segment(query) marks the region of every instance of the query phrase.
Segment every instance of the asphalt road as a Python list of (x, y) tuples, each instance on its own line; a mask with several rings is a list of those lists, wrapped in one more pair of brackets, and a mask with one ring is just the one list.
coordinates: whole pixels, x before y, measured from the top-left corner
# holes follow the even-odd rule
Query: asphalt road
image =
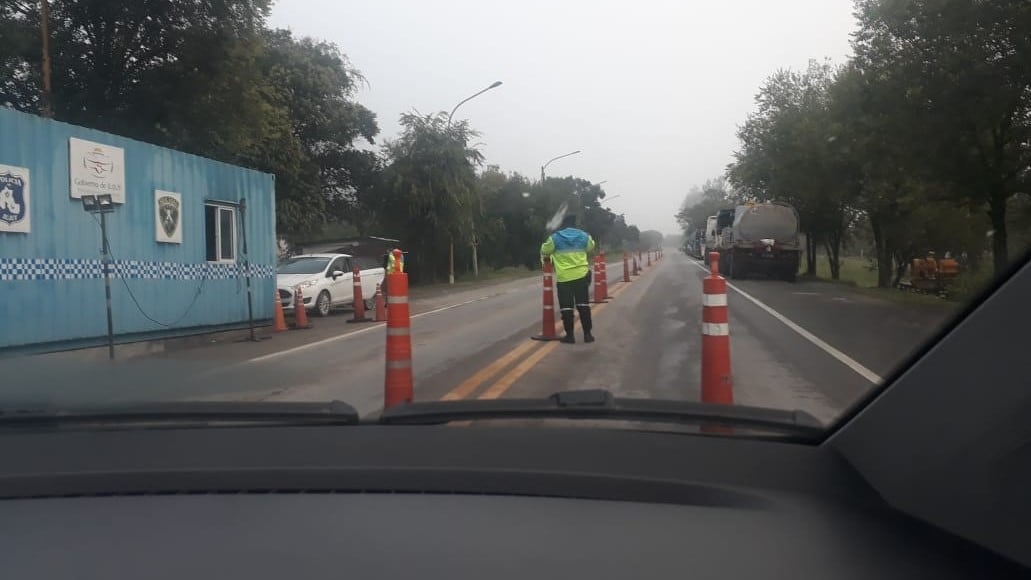
[[(524, 279), (455, 291), (431, 292), (412, 297), (413, 362), (416, 400), (541, 396), (568, 389), (605, 387), (618, 395), (696, 400), (699, 395), (702, 281), (706, 273), (697, 261), (668, 250), (664, 258), (629, 284), (613, 283), (614, 300), (595, 307), (596, 343), (570, 345), (529, 341), (540, 329), (540, 279)], [(805, 410), (827, 423), (885, 378), (950, 317), (951, 306), (905, 305), (873, 298), (840, 285), (817, 282), (788, 283), (768, 280), (733, 281), (728, 292), (735, 403)], [(337, 399), (353, 404), (364, 416), (382, 407), (385, 333), (383, 323), (349, 324), (350, 312), (339, 312), (327, 319), (314, 318), (314, 329), (279, 334), (261, 342), (215, 343), (114, 365), (100, 365), (62, 358), (35, 357), (35, 363), (20, 370), (34, 376), (23, 381), (4, 381), (6, 401), (18, 394), (28, 402), (87, 403), (139, 400), (182, 400), (315, 401)], [(610, 267), (610, 279), (621, 280), (621, 267)]]

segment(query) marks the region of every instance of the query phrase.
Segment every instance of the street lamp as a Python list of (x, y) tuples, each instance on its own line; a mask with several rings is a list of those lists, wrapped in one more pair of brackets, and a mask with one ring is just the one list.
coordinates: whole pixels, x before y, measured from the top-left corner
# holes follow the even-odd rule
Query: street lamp
[(494, 83), (474, 94), (461, 101), (453, 108), (448, 117), (447, 125), (450, 127), (451, 121), (453, 116), (457, 110), (461, 105), (474, 98), (490, 90), (498, 87), (502, 85), (502, 81), (495, 81)]
[(541, 184), (543, 187), (545, 180), (545, 169), (553, 162), (560, 159), (581, 153), (581, 150), (577, 150), (569, 153), (558, 156), (551, 159), (541, 166)]
[(84, 211), (91, 214), (99, 214), (102, 239), (102, 264), (105, 287), (108, 347), (109, 359), (114, 360), (112, 302), (110, 284), (110, 268), (111, 256), (106, 227), (106, 214), (114, 212), (114, 204), (111, 194), (103, 194), (101, 195), (81, 195), (81, 201)]
[[(454, 114), (461, 105), (478, 96), (490, 90), (498, 87), (502, 85), (502, 81), (495, 81), (494, 83), (459, 102), (451, 111), (448, 116), (447, 125), (449, 130), (451, 123)], [(475, 224), (473, 224), (473, 241), (471, 241), (474, 277), (478, 277), (478, 266), (477, 245), (475, 233)], [(449, 284), (454, 284), (454, 244), (452, 235), (449, 248)]]

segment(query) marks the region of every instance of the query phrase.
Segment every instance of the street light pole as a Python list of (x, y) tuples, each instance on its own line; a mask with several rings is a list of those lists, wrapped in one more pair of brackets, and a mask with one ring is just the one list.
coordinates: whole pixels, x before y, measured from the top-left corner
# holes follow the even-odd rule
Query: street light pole
[(545, 169), (553, 162), (560, 159), (581, 153), (581, 150), (577, 150), (572, 152), (555, 157), (551, 159), (541, 166), (541, 183), (543, 187), (545, 180)]
[[(459, 102), (451, 111), (448, 116), (447, 124), (448, 130), (450, 128), (453, 116), (459, 107), (470, 100), (490, 90), (498, 87), (502, 85), (502, 81), (495, 81), (494, 83)], [(477, 246), (474, 221), (472, 226), (473, 234), (473, 238), (471, 243), (474, 277), (478, 277), (478, 265)], [(455, 280), (454, 275), (454, 242), (452, 236), (450, 241), (449, 250), (449, 284), (454, 284)]]
[(107, 234), (106, 221), (106, 216), (107, 212), (100, 212), (100, 220), (102, 240), (102, 263), (105, 289), (107, 336), (109, 360), (114, 360), (115, 356), (114, 349), (114, 341), (112, 303), (110, 281), (111, 257), (110, 247)]

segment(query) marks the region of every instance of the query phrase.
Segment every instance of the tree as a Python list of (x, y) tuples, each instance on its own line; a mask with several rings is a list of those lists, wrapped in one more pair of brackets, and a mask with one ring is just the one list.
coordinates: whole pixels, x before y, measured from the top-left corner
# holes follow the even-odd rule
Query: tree
[(277, 172), (277, 213), (281, 231), (285, 233), (307, 232), (331, 219), (364, 223), (367, 214), (360, 205), (358, 191), (373, 188), (379, 169), (379, 161), (374, 152), (356, 148), (357, 141), (373, 144), (378, 128), (374, 113), (353, 100), (363, 78), (334, 45), (306, 38), (294, 39), (289, 31), (273, 30), (264, 32), (265, 50), (260, 60), (262, 76), (268, 86), (268, 102), (284, 115), (288, 132), (283, 138), (298, 156), (287, 163), (277, 163), (278, 149), (262, 148), (253, 164)]
[(415, 276), (423, 280), (434, 281), (447, 274), (448, 268), (447, 254), (450, 243), (470, 242), (474, 217), (480, 212), (480, 201), (476, 191), (476, 169), (484, 160), (482, 154), (468, 143), (478, 134), (464, 121), (448, 125), (446, 112), (424, 115), (414, 112), (401, 115), (402, 135), (385, 145), (386, 163), (377, 196), (367, 199), (374, 209), (377, 220), (410, 247), (419, 247), (414, 262)]
[[(311, 231), (333, 217), (346, 217), (355, 212), (356, 190), (369, 186), (377, 168), (375, 156), (353, 147), (358, 138), (371, 142), (377, 131), (374, 115), (352, 99), (362, 78), (332, 44), (293, 38), (289, 32), (266, 29), (269, 0), (65, 0), (51, 3), (51, 33), (55, 118), (64, 121), (110, 132), (234, 164), (242, 165), (276, 174), (278, 232), (288, 235)], [(39, 113), (39, 13), (37, 3), (24, 1), (0, 4), (0, 29), (13, 31), (0, 37), (0, 63), (11, 73), (0, 80), (0, 103), (31, 113)]]
[(704, 230), (708, 217), (716, 214), (719, 210), (734, 207), (740, 201), (738, 195), (730, 186), (724, 177), (720, 176), (706, 181), (703, 185), (693, 187), (685, 197), (680, 210), (675, 217), (686, 235), (690, 235), (699, 230)]
[(918, 136), (921, 179), (938, 185), (940, 194), (967, 204), (972, 208), (984, 207), (993, 227), (992, 245), (995, 270), (1000, 273), (1009, 263), (1007, 204), (1010, 199), (1029, 190), (1031, 158), (1031, 62), (1027, 57), (1031, 48), (1031, 3), (1002, 0), (899, 0), (895, 1), (861, 0), (856, 5), (861, 27), (853, 42), (858, 61), (879, 72), (896, 85), (906, 83), (910, 86), (896, 103), (915, 121), (909, 127)]
[(832, 277), (837, 279), (839, 272), (839, 254), (849, 219), (847, 210), (850, 197), (854, 194), (854, 183), (845, 177), (848, 165), (835, 148), (827, 146), (835, 139), (831, 124), (828, 90), (835, 76), (830, 64), (811, 61), (804, 74), (784, 69), (771, 76), (762, 87), (757, 98), (758, 109), (737, 132), (742, 145), (726, 173), (730, 183), (744, 195), (760, 201), (783, 201), (792, 204), (799, 213), (802, 231), (806, 234), (806, 268), (809, 275), (815, 275), (817, 247), (823, 245), (829, 259)]

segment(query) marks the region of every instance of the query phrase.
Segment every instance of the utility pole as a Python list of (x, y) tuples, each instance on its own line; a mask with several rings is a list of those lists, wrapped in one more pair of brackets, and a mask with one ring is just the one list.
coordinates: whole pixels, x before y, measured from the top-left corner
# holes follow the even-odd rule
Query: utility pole
[[(447, 128), (450, 129), (453, 116), (459, 107), (468, 101), (490, 90), (498, 87), (504, 84), (500, 81), (495, 81), (494, 83), (461, 101), (453, 108), (448, 116), (447, 123)], [(474, 220), (472, 225), (473, 237), (471, 244), (473, 264), (474, 277), (478, 277), (478, 266), (477, 245)], [(449, 284), (454, 284), (454, 240), (452, 236), (449, 248)]]
[(42, 44), (42, 68), (41, 72), (42, 82), (41, 115), (46, 118), (53, 118), (53, 109), (51, 75), (51, 64), (49, 44), (49, 25), (50, 13), (49, 0), (41, 0), (41, 14), (40, 25)]

